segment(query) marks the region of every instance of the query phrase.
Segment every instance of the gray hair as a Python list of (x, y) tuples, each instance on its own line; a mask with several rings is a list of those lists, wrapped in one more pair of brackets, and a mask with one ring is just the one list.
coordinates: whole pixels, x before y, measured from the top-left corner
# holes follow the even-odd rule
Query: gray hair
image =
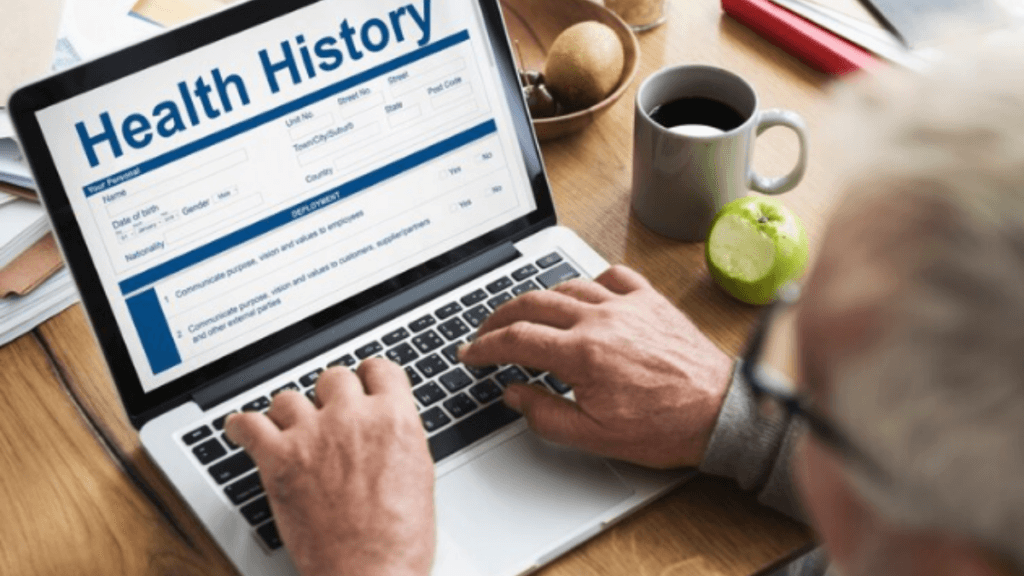
[(883, 213), (887, 206), (899, 207), (901, 233), (862, 236), (867, 251), (884, 253), (882, 269), (893, 273), (892, 286), (880, 308), (885, 326), (877, 342), (843, 362), (832, 375), (834, 383), (830, 408), (838, 422), (897, 479), (894, 486), (884, 486), (864, 477), (851, 465), (847, 471), (853, 486), (883, 515), (902, 526), (937, 529), (971, 538), (1024, 568), (1024, 52), (1016, 43), (992, 42), (957, 51), (936, 68), (920, 76), (884, 74), (855, 88), (841, 102), (846, 115), (836, 131), (850, 137), (842, 143), (850, 192), (836, 218), (861, 209), (858, 218), (872, 218), (865, 205)]

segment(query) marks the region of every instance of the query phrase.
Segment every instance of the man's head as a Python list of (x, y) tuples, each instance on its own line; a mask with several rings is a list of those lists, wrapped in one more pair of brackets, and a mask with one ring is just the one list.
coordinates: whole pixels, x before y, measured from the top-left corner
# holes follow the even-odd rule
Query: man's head
[(873, 481), (814, 441), (808, 443), (799, 475), (808, 507), (838, 563), (851, 576), (893, 574), (981, 574), (1004, 560), (1024, 568), (1024, 52), (1003, 46), (975, 50), (922, 77), (885, 77), (843, 102), (849, 111), (845, 132), (862, 140), (843, 149), (851, 159), (850, 193), (832, 220), (818, 263), (807, 284), (799, 322), (803, 383), (821, 408), (892, 476), (890, 484)]

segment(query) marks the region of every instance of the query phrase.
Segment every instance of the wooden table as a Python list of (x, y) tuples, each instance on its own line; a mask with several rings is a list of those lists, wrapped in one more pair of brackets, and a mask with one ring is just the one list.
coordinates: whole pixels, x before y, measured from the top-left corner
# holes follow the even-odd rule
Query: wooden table
[[(0, 351), (0, 572), (12, 574), (178, 574), (233, 574), (234, 570), (141, 449), (136, 432), (127, 424), (80, 305), (75, 306)], [(620, 102), (587, 131), (543, 146), (560, 218), (612, 262), (623, 262), (642, 271), (728, 353), (737, 353), (758, 311), (729, 299), (711, 283), (703, 259), (703, 245), (670, 241), (647, 230), (630, 215), (632, 105), (638, 81), (664, 65), (691, 62), (712, 63), (735, 71), (754, 83), (764, 107), (781, 106), (799, 111), (818, 135), (830, 111), (826, 93), (832, 80), (813, 71), (721, 13), (716, 0), (669, 0), (668, 24), (640, 36), (642, 59), (638, 79)], [(683, 486), (545, 568), (542, 575), (745, 575), (809, 540), (809, 530), (762, 507), (727, 479), (701, 478)], [(816, 137), (812, 139), (811, 163), (803, 184), (783, 198), (805, 220), (813, 241), (819, 239), (835, 188)], [(761, 137), (754, 164), (769, 175), (788, 171), (796, 156), (796, 138), (781, 129)]]

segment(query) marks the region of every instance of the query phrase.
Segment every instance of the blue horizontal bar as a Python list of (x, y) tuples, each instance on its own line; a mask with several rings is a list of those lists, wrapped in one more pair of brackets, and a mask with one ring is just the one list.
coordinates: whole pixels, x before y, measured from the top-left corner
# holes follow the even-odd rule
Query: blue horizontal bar
[(236, 247), (263, 234), (330, 206), (350, 196), (386, 180), (417, 167), (474, 141), (496, 132), (497, 128), (494, 120), (489, 120), (377, 169), (309, 199), (224, 236), (120, 282), (119, 287), (124, 296), (178, 272)]
[(387, 62), (374, 67), (234, 125), (151, 159), (85, 186), (83, 190), (87, 198), (106, 191), (108, 179), (115, 179), (118, 185), (133, 179), (265, 124), (307, 107), (315, 103), (456, 45), (469, 39), (468, 31), (464, 30)]

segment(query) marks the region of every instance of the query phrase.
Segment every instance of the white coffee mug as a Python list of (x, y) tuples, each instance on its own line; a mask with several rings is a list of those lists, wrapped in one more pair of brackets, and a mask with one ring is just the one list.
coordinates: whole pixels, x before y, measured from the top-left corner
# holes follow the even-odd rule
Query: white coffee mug
[[(684, 65), (663, 69), (651, 75), (641, 84), (636, 97), (634, 135), (632, 204), (635, 215), (647, 227), (668, 237), (688, 241), (705, 241), (716, 213), (729, 201), (745, 196), (750, 189), (767, 194), (779, 194), (790, 190), (798, 184), (805, 171), (807, 155), (806, 127), (801, 117), (793, 111), (777, 109), (759, 111), (756, 93), (747, 81), (728, 71), (707, 65)], [(755, 138), (772, 126), (786, 126), (795, 131), (799, 139), (799, 158), (791, 173), (775, 178), (766, 178), (754, 172), (750, 166)], [(721, 129), (702, 125), (699, 121), (687, 126), (666, 127), (651, 117), (660, 106), (678, 101), (701, 102), (701, 98), (728, 106), (737, 113), (738, 126)]]

